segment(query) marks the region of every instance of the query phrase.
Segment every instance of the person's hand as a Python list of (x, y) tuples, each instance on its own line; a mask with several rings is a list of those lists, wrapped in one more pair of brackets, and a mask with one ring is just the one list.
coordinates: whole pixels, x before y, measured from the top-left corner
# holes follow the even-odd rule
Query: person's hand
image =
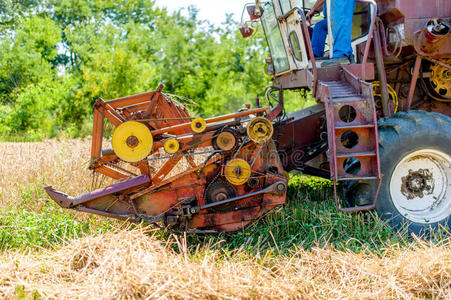
[(311, 22), (311, 18), (318, 12), (316, 11), (311, 10), (306, 16), (306, 20), (310, 23)]

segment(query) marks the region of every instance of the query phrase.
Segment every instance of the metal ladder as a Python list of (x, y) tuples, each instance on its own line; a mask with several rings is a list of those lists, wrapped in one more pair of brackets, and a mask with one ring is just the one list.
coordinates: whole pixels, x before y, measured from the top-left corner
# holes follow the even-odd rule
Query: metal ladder
[[(382, 177), (380, 170), (376, 109), (374, 103), (371, 84), (361, 80), (342, 67), (339, 80), (319, 82), (323, 91), (321, 99), (325, 106), (327, 116), (328, 136), (331, 177), (334, 184), (335, 204), (340, 211), (359, 211), (370, 210), (374, 208), (379, 191)], [(364, 206), (358, 206), (342, 208), (337, 195), (337, 183), (341, 181), (351, 181), (378, 181), (375, 197), (372, 204)]]

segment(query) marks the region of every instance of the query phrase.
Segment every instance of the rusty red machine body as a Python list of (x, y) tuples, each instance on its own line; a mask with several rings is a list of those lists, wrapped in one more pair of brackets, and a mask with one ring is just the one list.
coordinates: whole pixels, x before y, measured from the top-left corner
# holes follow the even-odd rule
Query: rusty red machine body
[[(407, 221), (416, 232), (429, 226), (448, 225), (451, 211), (450, 145), (451, 87), (451, 2), (447, 0), (427, 1), (399, 0), (376, 1), (359, 0), (355, 9), (352, 45), (356, 62), (351, 64), (321, 67), (326, 59), (314, 57), (311, 42), (311, 26), (305, 16), (312, 4), (305, 1), (259, 1), (245, 7), (250, 19), (239, 28), (244, 37), (252, 36), (257, 22), (261, 23), (268, 41), (271, 58), (267, 59), (269, 73), (274, 76), (274, 85), (266, 90), (267, 103), (278, 102), (275, 106), (261, 107), (257, 100), (256, 108), (247, 107), (235, 113), (206, 119), (191, 117), (184, 106), (176, 100), (176, 96), (163, 93), (163, 85), (153, 92), (107, 101), (100, 99), (94, 105), (94, 126), (90, 167), (94, 172), (115, 179), (117, 183), (74, 198), (47, 186), (47, 193), (62, 207), (134, 222), (144, 221), (166, 229), (191, 232), (235, 231), (286, 201), (288, 172), (295, 170), (307, 174), (331, 179), (334, 183), (336, 207), (343, 211), (364, 211), (376, 209), (383, 215), (395, 215), (393, 225)], [(398, 119), (409, 118), (418, 123), (431, 115), (409, 114), (414, 110), (436, 112), (443, 140), (413, 149), (404, 149), (392, 167), (387, 161), (386, 127), (399, 129)], [(309, 90), (318, 104), (285, 116), (284, 90)], [(105, 120), (116, 127), (112, 140), (113, 149), (103, 149)], [(415, 144), (421, 137), (401, 137), (404, 142)], [(431, 164), (438, 167), (422, 167), (417, 170), (411, 166)], [(332, 56), (333, 40), (329, 38), (329, 56)]]
[[(91, 170), (114, 179), (119, 183), (74, 198), (48, 187), (47, 192), (60, 206), (94, 214), (135, 222), (143, 221), (177, 231), (200, 232), (237, 230), (285, 201), (287, 179), (280, 161), (274, 141), (269, 138), (253, 141), (248, 138), (249, 123), (263, 120), (270, 130), (271, 122), (280, 112), (280, 106), (272, 110), (266, 107), (246, 110), (232, 114), (208, 119), (191, 118), (185, 108), (169, 95), (163, 94), (161, 85), (158, 90), (152, 92), (109, 101), (98, 100), (95, 104)], [(113, 150), (117, 130), (131, 124), (131, 132), (127, 134), (123, 144), (131, 153), (141, 145), (149, 143), (141, 132), (152, 134), (151, 150), (144, 157), (136, 159), (125, 156), (119, 157), (112, 149), (102, 150), (102, 143), (104, 128), (104, 118), (117, 127), (113, 139)], [(139, 124), (145, 124), (143, 132), (140, 127), (132, 127)], [(248, 123), (247, 131), (242, 123)], [(266, 118), (257, 116), (264, 114)]]

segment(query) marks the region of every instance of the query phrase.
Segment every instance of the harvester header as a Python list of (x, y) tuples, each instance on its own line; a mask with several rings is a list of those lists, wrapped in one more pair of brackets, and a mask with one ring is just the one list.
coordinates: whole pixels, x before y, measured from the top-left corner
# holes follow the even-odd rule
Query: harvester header
[[(396, 0), (383, 1), (357, 0), (353, 11), (348, 9), (344, 18), (352, 18), (352, 28), (341, 28), (350, 34), (349, 56), (335, 57), (338, 47), (344, 45), (337, 36), (336, 19), (340, 8), (333, 0), (325, 0), (323, 19), (316, 17), (312, 1), (274, 0), (245, 4), (240, 31), (244, 38), (252, 37), (259, 25), (263, 28), (268, 44), (267, 73), (273, 76), (273, 84), (264, 93), (269, 107), (262, 107), (258, 101), (253, 109), (249, 105), (238, 112), (206, 119), (190, 115), (184, 105), (177, 101), (177, 96), (164, 93), (162, 85), (152, 92), (106, 101), (99, 99), (94, 106), (94, 120), (90, 170), (114, 179), (117, 183), (77, 197), (71, 197), (50, 187), (45, 188), (49, 194), (61, 207), (134, 222), (145, 222), (168, 230), (194, 232), (235, 231), (286, 201), (288, 172), (294, 171), (329, 179), (333, 182), (335, 203), (338, 210), (348, 212), (375, 210), (396, 229), (407, 223), (410, 231), (418, 233), (441, 226), (451, 226), (451, 2), (447, 0), (428, 1)], [(286, 115), (284, 108), (284, 94), (286, 90), (307, 90), (318, 104)], [(111, 142), (112, 149), (103, 149), (105, 120), (115, 127)], [(319, 29), (326, 38), (322, 56), (316, 55), (312, 44)]]

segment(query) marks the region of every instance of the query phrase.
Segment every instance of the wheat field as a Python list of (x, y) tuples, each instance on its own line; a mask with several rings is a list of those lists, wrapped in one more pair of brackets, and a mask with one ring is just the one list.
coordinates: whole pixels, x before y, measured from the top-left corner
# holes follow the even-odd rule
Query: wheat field
[[(21, 248), (8, 249), (0, 252), (0, 297), (8, 299), (30, 299), (39, 298), (62, 299), (190, 299), (194, 298), (209, 299), (386, 299), (451, 299), (451, 244), (447, 236), (439, 243), (432, 243), (413, 238), (406, 246), (393, 243), (383, 250), (341, 251), (331, 246), (314, 247), (307, 250), (296, 244), (288, 251), (279, 254), (277, 247), (253, 255), (244, 246), (226, 250), (221, 243), (192, 245), (192, 240), (182, 235), (169, 234), (164, 238), (158, 233), (144, 227), (131, 227), (116, 221), (113, 229), (105, 233), (92, 235), (88, 234), (55, 243), (49, 247)], [(91, 174), (86, 168), (89, 157), (89, 139), (81, 140), (51, 140), (34, 143), (0, 143), (0, 206), (2, 212), (10, 208), (31, 210), (37, 212), (50, 201), (40, 189), (45, 185), (52, 185), (73, 195), (87, 192), (91, 185)], [(76, 220), (83, 220), (87, 215), (74, 213)]]
[[(420, 243), (408, 249), (388, 249), (383, 255), (346, 252), (325, 248), (317, 248), (307, 251), (301, 249), (289, 256), (250, 256), (239, 250), (230, 256), (200, 249), (205, 255), (196, 256), (188, 252), (176, 253), (169, 247), (141, 230), (111, 232), (101, 236), (80, 238), (56, 250), (46, 250), (39, 254), (16, 252), (3, 253), (0, 265), (0, 294), (7, 298), (14, 297), (19, 290), (28, 295), (41, 295), (49, 298), (74, 299), (130, 299), (137, 298), (160, 299), (187, 299), (191, 298), (214, 299), (230, 299), (251, 298), (274, 299), (300, 298), (311, 299), (410, 299), (419, 298), (449, 299), (451, 295), (451, 250), (449, 245), (435, 246)], [(183, 244), (183, 238), (174, 238), (172, 242)]]
[[(35, 185), (52, 185), (61, 190), (67, 191), (68, 194), (75, 195), (88, 192), (91, 182), (91, 173), (87, 168), (90, 157), (90, 140), (87, 139), (83, 140), (66, 140), (62, 141), (52, 140), (47, 140), (43, 142), (19, 143), (0, 143), (0, 207), (3, 208), (19, 205), (16, 201), (21, 194), (30, 189)], [(33, 209), (42, 205), (45, 200), (35, 196), (31, 196), (37, 202), (31, 203)]]

